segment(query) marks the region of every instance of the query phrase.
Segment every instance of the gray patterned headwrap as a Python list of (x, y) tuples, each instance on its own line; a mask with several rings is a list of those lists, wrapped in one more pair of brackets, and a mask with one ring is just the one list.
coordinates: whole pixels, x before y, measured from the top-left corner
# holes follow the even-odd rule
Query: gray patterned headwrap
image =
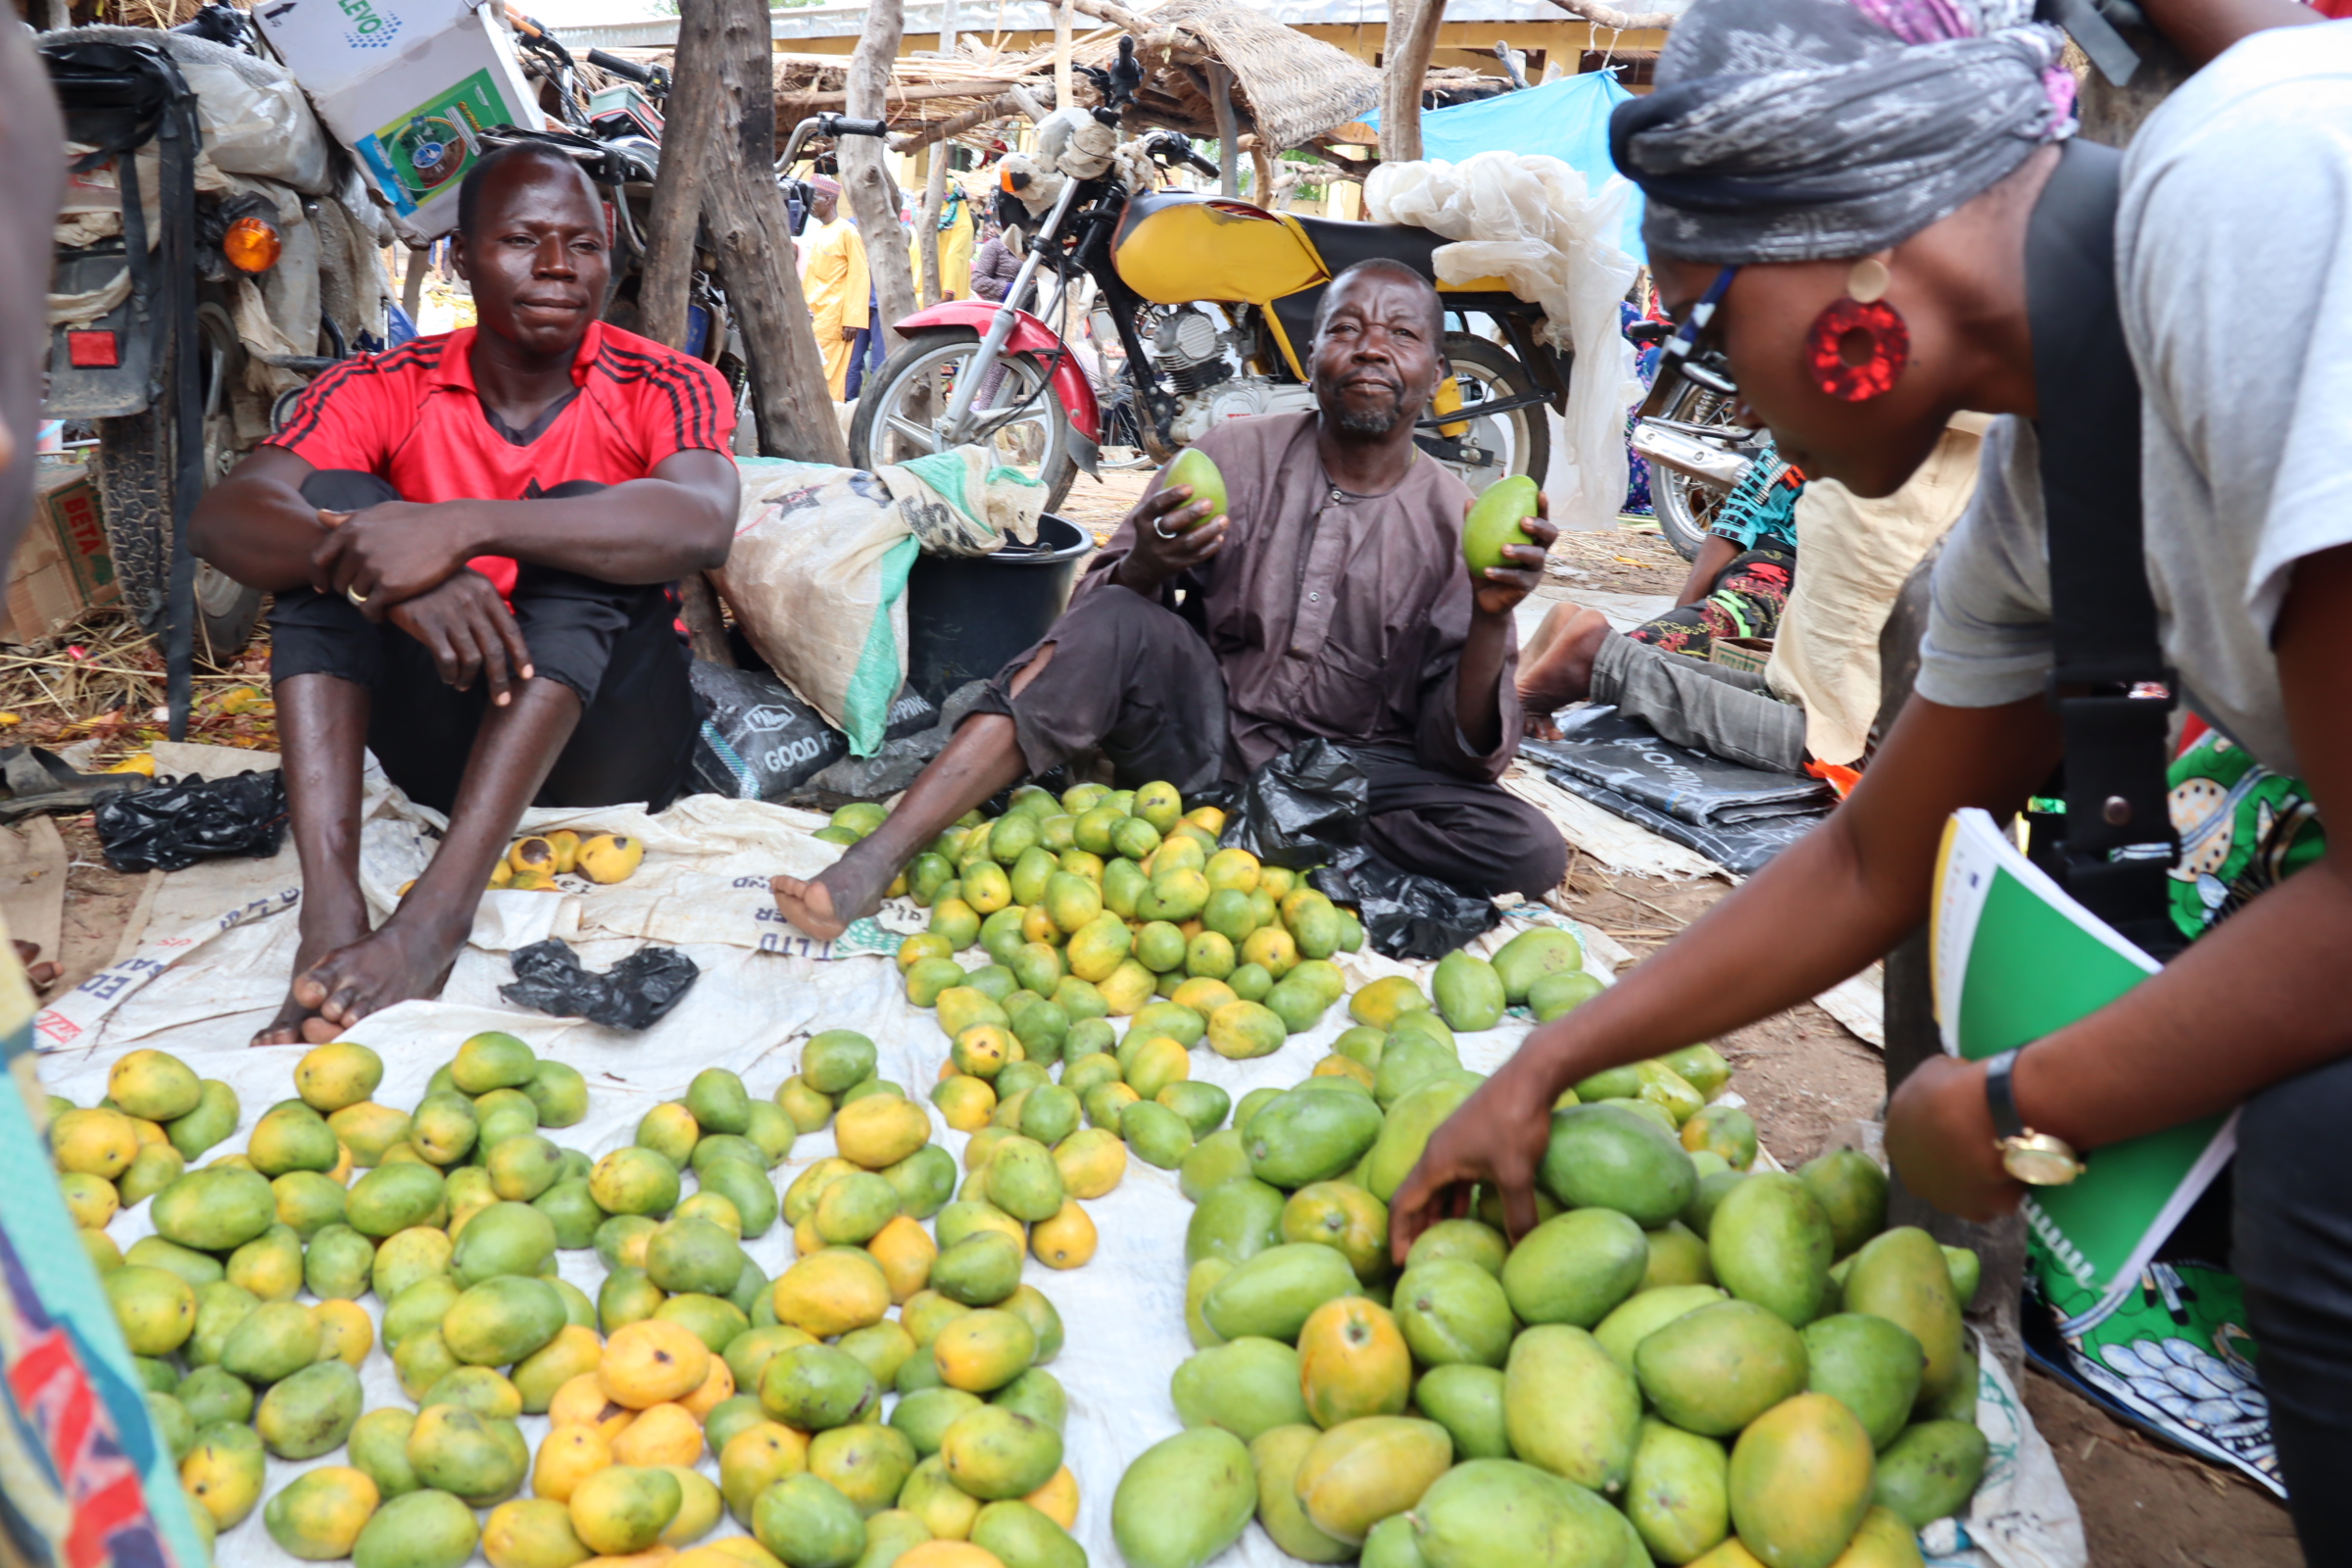
[(2033, 23), (2031, 0), (1700, 0), (1675, 24), (1659, 64), (1654, 93), (1619, 105), (1609, 126), (1612, 157), (1648, 197), (1643, 238), (1658, 253), (1728, 265), (1860, 257), (1891, 246), (1954, 211), (2009, 173), (2035, 148), (2073, 133), (2074, 81), (2059, 62), (2065, 38), (2057, 28)]

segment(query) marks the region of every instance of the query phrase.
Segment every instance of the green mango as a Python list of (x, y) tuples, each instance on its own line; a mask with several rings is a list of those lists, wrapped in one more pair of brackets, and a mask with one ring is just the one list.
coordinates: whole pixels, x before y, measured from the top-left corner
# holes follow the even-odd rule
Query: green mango
[(1410, 1513), (1420, 1557), (1431, 1568), (1494, 1568), (1506, 1564), (1571, 1564), (1634, 1568), (1624, 1549), (1622, 1517), (1599, 1495), (1536, 1465), (1507, 1459), (1475, 1459), (1456, 1465), (1428, 1488)]
[(1515, 474), (1489, 485), (1469, 510), (1461, 537), (1464, 559), (1474, 583), (1484, 585), (1488, 569), (1518, 569), (1504, 555), (1506, 548), (1534, 545), (1523, 524), (1539, 515), (1540, 489), (1535, 478)]
[(1887, 1231), (1865, 1244), (1855, 1255), (1844, 1282), (1843, 1303), (1847, 1311), (1884, 1317), (1910, 1332), (1926, 1356), (1919, 1394), (1923, 1399), (1939, 1400), (1955, 1387), (1969, 1344), (1944, 1252), (1928, 1233), (1913, 1226)]
[(1806, 1342), (1787, 1322), (1766, 1308), (1740, 1299), (1709, 1303), (1670, 1320), (1639, 1341), (1632, 1361), (1642, 1391), (1665, 1418), (1685, 1430), (1704, 1436), (1725, 1436), (1738, 1432), (1765, 1411), (1804, 1390), (1807, 1373)]
[(451, 1271), (462, 1286), (470, 1286), (498, 1275), (514, 1275), (535, 1278), (552, 1264), (558, 1244), (555, 1224), (548, 1215), (525, 1201), (497, 1201), (471, 1215), (456, 1241), (452, 1256)]
[(355, 1299), (368, 1285), (375, 1252), (374, 1244), (345, 1224), (330, 1224), (315, 1234), (304, 1253), (304, 1284), (320, 1299)]
[(1384, 1202), (1391, 1200), (1419, 1160), (1431, 1136), (1484, 1082), (1478, 1075), (1457, 1069), (1441, 1069), (1385, 1103), (1387, 1112), (1371, 1150), (1365, 1175), (1367, 1189)]
[(1538, 1177), (1544, 1190), (1567, 1208), (1611, 1207), (1644, 1227), (1659, 1225), (1683, 1212), (1696, 1192), (1697, 1176), (1687, 1152), (1661, 1127), (1615, 1103), (1574, 1105), (1554, 1112), (1548, 1144)]
[(1725, 1539), (1730, 1533), (1728, 1455), (1719, 1442), (1680, 1430), (1656, 1419), (1642, 1419), (1627, 1487), (1626, 1511), (1649, 1555), (1659, 1562), (1688, 1563)]
[(1189, 1267), (1207, 1257), (1220, 1257), (1237, 1265), (1281, 1242), (1281, 1219), (1286, 1200), (1283, 1191), (1245, 1174), (1217, 1185), (1200, 1199), (1186, 1230), (1185, 1257)]
[(1253, 1176), (1274, 1187), (1292, 1190), (1344, 1174), (1371, 1149), (1383, 1130), (1381, 1109), (1360, 1095), (1299, 1089), (1287, 1093), (1261, 1109), (1253, 1118), (1245, 1137)]
[(1624, 1488), (1639, 1433), (1642, 1393), (1634, 1380), (1587, 1331), (1567, 1324), (1545, 1324), (1527, 1329), (1514, 1340), (1505, 1368), (1504, 1411), (1507, 1435), (1515, 1454), (1579, 1485), (1612, 1496)]
[(270, 1452), (281, 1459), (302, 1460), (316, 1458), (342, 1445), (362, 1413), (363, 1392), (358, 1372), (341, 1360), (328, 1358), (304, 1368), (274, 1384), (261, 1399), (254, 1415), (254, 1426)]
[(1455, 1258), (1440, 1257), (1409, 1266), (1394, 1287), (1392, 1310), (1417, 1362), (1426, 1367), (1462, 1363), (1502, 1367), (1512, 1342), (1514, 1320), (1504, 1290), (1496, 1277), (1475, 1263)]
[(1593, 1331), (1596, 1340), (1628, 1372), (1636, 1370), (1635, 1354), (1638, 1347), (1646, 1337), (1686, 1314), (1726, 1299), (1722, 1291), (1710, 1285), (1681, 1285), (1642, 1290), (1611, 1311)]
[(1525, 1324), (1567, 1323), (1589, 1330), (1635, 1292), (1647, 1265), (1649, 1249), (1642, 1230), (1623, 1214), (1604, 1208), (1585, 1208), (1563, 1213), (1537, 1226), (1508, 1253), (1500, 1280), (1515, 1315)]
[(457, 1496), (439, 1490), (417, 1490), (399, 1495), (381, 1505), (359, 1534), (352, 1552), (353, 1568), (459, 1568), (472, 1557), (480, 1533), (473, 1511)]
[(1729, 1472), (1732, 1522), (1744, 1547), (1772, 1568), (1828, 1568), (1843, 1553), (1871, 1504), (1874, 1465), (1869, 1438), (1845, 1404), (1826, 1395), (1800, 1394), (1778, 1404), (1751, 1423), (1735, 1443)]
[(1059, 1172), (1047, 1147), (1033, 1140), (1018, 1135), (1004, 1139), (992, 1152), (987, 1168), (989, 1200), (1017, 1219), (1030, 1223), (1042, 1222), (1058, 1213), (1066, 1197)]
[(1831, 1223), (1835, 1256), (1848, 1255), (1885, 1228), (1888, 1191), (1888, 1177), (1873, 1159), (1856, 1149), (1832, 1151), (1802, 1164), (1796, 1173), (1813, 1195)]
[(1548, 1023), (1600, 994), (1607, 987), (1598, 976), (1584, 970), (1562, 970), (1544, 975), (1531, 985), (1526, 1002), (1539, 1023)]
[(1392, 1107), (1410, 1090), (1432, 1077), (1462, 1070), (1458, 1053), (1449, 1040), (1437, 1040), (1422, 1029), (1405, 1027), (1409, 1022), (1435, 1014), (1417, 1010), (1401, 1014), (1383, 1049), (1382, 1057), (1374, 1077), (1374, 1098), (1384, 1110)]
[(1977, 1252), (1970, 1249), (1946, 1246), (1942, 1250), (1945, 1256), (1956, 1299), (1963, 1312), (1972, 1305), (1981, 1280), (1982, 1262)]
[(1240, 1264), (1210, 1291), (1201, 1307), (1205, 1322), (1227, 1340), (1255, 1335), (1294, 1344), (1308, 1315), (1327, 1300), (1357, 1293), (1355, 1275), (1345, 1257), (1335, 1250), (1313, 1243), (1271, 1246)]
[(1506, 987), (1492, 963), (1458, 949), (1439, 960), (1431, 980), (1431, 993), (1438, 1012), (1449, 1028), (1458, 1032), (1478, 1032), (1496, 1026), (1505, 1008)]
[(1129, 1568), (1200, 1568), (1240, 1538), (1256, 1512), (1258, 1489), (1250, 1450), (1237, 1437), (1219, 1428), (1202, 1426), (1162, 1441), (1141, 1454), (1121, 1475), (1111, 1505), (1112, 1533), (1119, 1554)]
[(995, 1306), (1009, 1298), (1018, 1286), (1023, 1256), (1023, 1247), (1000, 1230), (977, 1230), (942, 1250), (934, 1261), (929, 1287), (952, 1300), (973, 1307)]
[(568, 1317), (562, 1297), (542, 1279), (499, 1275), (466, 1289), (449, 1309), (439, 1331), (452, 1355), (463, 1365), (509, 1366), (540, 1349), (565, 1326)]
[(276, 1200), (268, 1180), (256, 1171), (229, 1166), (215, 1166), (185, 1173), (155, 1196), (150, 1204), (150, 1216), (157, 1234), (175, 1245), (203, 1251), (227, 1252), (264, 1234), (276, 1221)]
[(258, 1387), (272, 1384), (312, 1364), (318, 1357), (320, 1338), (318, 1326), (308, 1308), (294, 1301), (261, 1303), (245, 1313), (229, 1332), (220, 1349), (220, 1366)]
[(1679, 1285), (1713, 1285), (1714, 1278), (1705, 1241), (1679, 1220), (1670, 1220), (1664, 1225), (1645, 1233), (1647, 1259), (1639, 1290), (1644, 1291)]
[(1242, 1133), (1233, 1127), (1200, 1136), (1179, 1166), (1179, 1187), (1188, 1200), (1198, 1203), (1213, 1189), (1230, 1180), (1250, 1176), (1251, 1168)]
[[(1800, 1328), (1821, 1314), (1830, 1289), (1828, 1271), (1834, 1249), (1832, 1227), (1808, 1188), (1795, 1176), (1778, 1172), (1755, 1172), (1740, 1177), (1720, 1200), (1707, 1225), (1710, 1262), (1718, 1280), (1733, 1296), (1770, 1308), (1792, 1327)], [(1936, 1274), (1949, 1301), (1948, 1277), (1932, 1241)]]
[(969, 1541), (992, 1554), (1006, 1568), (1088, 1568), (1087, 1552), (1053, 1519), (1023, 1499), (1007, 1499), (985, 1503), (973, 1521)]
[(1917, 1400), (1925, 1367), (1925, 1354), (1911, 1332), (1885, 1318), (1846, 1311), (1815, 1320), (1802, 1331), (1808, 1365), (1806, 1388), (1811, 1392), (1828, 1394), (1843, 1401), (1862, 1423), (1876, 1449), (1884, 1449), (1900, 1434)]
[(1442, 1258), (1456, 1259), (1476, 1264), (1499, 1281), (1508, 1247), (1499, 1231), (1476, 1219), (1458, 1218), (1438, 1221), (1418, 1237), (1407, 1253), (1407, 1267)]
[(1196, 1349), (1205, 1349), (1224, 1343), (1223, 1337), (1207, 1324), (1201, 1310), (1207, 1295), (1235, 1266), (1228, 1258), (1213, 1255), (1203, 1257), (1188, 1267), (1185, 1308), (1185, 1319), (1190, 1340)]
[(399, 1162), (379, 1166), (362, 1175), (352, 1186), (347, 1201), (346, 1223), (365, 1236), (382, 1240), (410, 1228), (427, 1225), (445, 1202), (445, 1182), (439, 1171), (428, 1165)]
[(1414, 1388), (1413, 1401), (1423, 1415), (1446, 1428), (1457, 1459), (1511, 1457), (1505, 1414), (1506, 1376), (1502, 1371), (1489, 1366), (1457, 1363), (1431, 1368), (1421, 1376)]
[(1573, 934), (1555, 927), (1535, 926), (1514, 936), (1499, 949), (1492, 961), (1497, 977), (1502, 981), (1507, 1004), (1514, 1005), (1526, 1004), (1532, 985), (1549, 974), (1582, 971), (1584, 960), (1582, 945)]
[[(1709, 1240), (1714, 1212), (1728, 1193), (1743, 1179), (1747, 1172), (1721, 1168), (1701, 1171), (1690, 1202), (1682, 1212), (1680, 1220), (1701, 1240)], [(1698, 1168), (1702, 1156), (1693, 1156), (1693, 1167)], [(1712, 1271), (1711, 1253), (1709, 1266)]]
[(165, 1124), (166, 1137), (183, 1159), (191, 1162), (233, 1134), (242, 1116), (238, 1098), (228, 1084), (213, 1078), (200, 1081), (199, 1098), (194, 1108)]
[(1188, 1357), (1171, 1377), (1170, 1392), (1180, 1420), (1188, 1427), (1220, 1426), (1249, 1444), (1270, 1429), (1310, 1420), (1301, 1391), (1299, 1354), (1291, 1345), (1259, 1336), (1242, 1336)]

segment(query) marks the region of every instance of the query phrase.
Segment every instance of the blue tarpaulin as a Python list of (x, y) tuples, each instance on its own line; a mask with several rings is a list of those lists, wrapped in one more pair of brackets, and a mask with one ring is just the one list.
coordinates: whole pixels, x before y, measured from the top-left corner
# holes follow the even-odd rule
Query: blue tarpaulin
[[(1572, 75), (1544, 85), (1422, 114), (1421, 128), (1424, 159), (1456, 163), (1488, 150), (1555, 156), (1583, 173), (1593, 187), (1618, 175), (1609, 158), (1607, 127), (1613, 106), (1634, 96), (1608, 71)], [(1637, 192), (1630, 213), (1623, 244), (1637, 259), (1644, 255), (1640, 243), (1641, 202)], [(1376, 110), (1361, 117), (1362, 122), (1377, 128), (1379, 117)]]

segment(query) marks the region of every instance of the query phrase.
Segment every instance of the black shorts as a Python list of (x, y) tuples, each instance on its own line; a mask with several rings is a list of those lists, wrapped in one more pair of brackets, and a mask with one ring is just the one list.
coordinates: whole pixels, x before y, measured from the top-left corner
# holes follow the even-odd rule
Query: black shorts
[[(554, 808), (590, 808), (641, 802), (658, 810), (685, 791), (699, 714), (668, 591), (662, 585), (618, 585), (524, 563), (510, 600), (538, 677), (559, 681), (579, 695), (584, 711), (534, 804)], [(386, 772), (415, 802), (445, 812), (453, 808), (477, 729), (491, 703), (485, 682), (462, 692), (444, 682), (425, 647), (391, 623), (373, 623), (345, 598), (305, 588), (277, 594), (270, 616), (272, 681), (324, 673), (364, 686), (371, 695), (368, 743)], [(320, 469), (303, 483), (304, 498), (323, 510), (345, 512), (401, 499), (385, 479), (361, 471)], [(550, 501), (584, 494), (601, 486), (576, 481), (546, 492)]]

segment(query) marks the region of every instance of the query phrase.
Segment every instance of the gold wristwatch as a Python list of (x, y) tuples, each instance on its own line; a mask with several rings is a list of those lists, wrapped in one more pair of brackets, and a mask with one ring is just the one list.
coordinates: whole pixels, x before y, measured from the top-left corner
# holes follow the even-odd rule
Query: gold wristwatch
[(2076, 1180), (2086, 1168), (2070, 1144), (2055, 1136), (2037, 1133), (2024, 1124), (2014, 1098), (2012, 1072), (2020, 1051), (2011, 1050), (1985, 1061), (1985, 1092), (2002, 1163), (2009, 1176), (2032, 1187), (2064, 1186)]

